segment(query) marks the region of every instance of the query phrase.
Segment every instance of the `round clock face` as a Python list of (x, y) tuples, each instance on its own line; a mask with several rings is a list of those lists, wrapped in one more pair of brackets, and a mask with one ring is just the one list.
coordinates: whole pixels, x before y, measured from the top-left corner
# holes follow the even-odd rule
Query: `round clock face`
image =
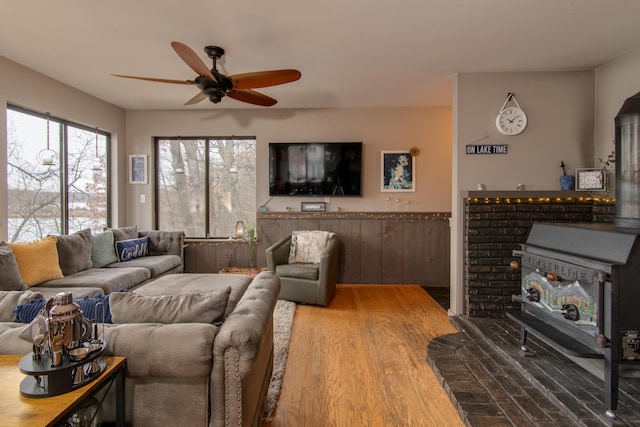
[(501, 111), (496, 118), (496, 127), (499, 132), (504, 135), (517, 135), (524, 131), (527, 124), (527, 117), (523, 110), (517, 107), (508, 107)]

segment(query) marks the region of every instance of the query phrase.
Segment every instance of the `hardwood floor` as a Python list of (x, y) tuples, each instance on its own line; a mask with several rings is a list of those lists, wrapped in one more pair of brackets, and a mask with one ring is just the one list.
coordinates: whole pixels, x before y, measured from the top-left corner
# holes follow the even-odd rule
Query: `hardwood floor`
[(298, 305), (295, 317), (286, 370), (277, 407), (272, 421), (263, 423), (265, 427), (392, 426), (459, 426), (463, 425), (451, 402), (432, 372), (426, 360), (426, 347), (429, 340), (441, 335), (455, 332), (442, 308), (418, 286), (358, 285), (339, 285), (335, 297), (328, 307)]

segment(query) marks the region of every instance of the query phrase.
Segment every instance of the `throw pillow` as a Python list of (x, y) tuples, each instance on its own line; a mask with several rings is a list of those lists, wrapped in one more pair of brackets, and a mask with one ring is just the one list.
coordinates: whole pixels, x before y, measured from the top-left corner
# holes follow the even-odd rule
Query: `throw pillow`
[(117, 241), (115, 245), (116, 245), (116, 253), (118, 261), (122, 262), (148, 255), (149, 238), (147, 236), (140, 238), (127, 240)]
[[(73, 300), (79, 307), (82, 312), (83, 317), (98, 323), (102, 323), (104, 313), (104, 323), (112, 323), (112, 320), (109, 305), (109, 295), (98, 294), (92, 297), (86, 296), (83, 298)], [(25, 323), (31, 323), (33, 320), (45, 306), (46, 301), (40, 293), (28, 291), (19, 300), (17, 305), (13, 304), (12, 312), (15, 313), (18, 322)], [(3, 305), (0, 299), (0, 310)], [(117, 291), (120, 292), (129, 292), (127, 291)]]
[(57, 236), (57, 248), (60, 266), (64, 277), (93, 267), (93, 263), (91, 259), (92, 242), (91, 229), (85, 229), (69, 235), (63, 235)]
[(301, 230), (292, 232), (292, 236), (289, 254), (288, 264), (301, 263), (320, 263), (322, 254), (326, 248), (329, 240), (335, 233), (326, 231), (316, 230)]
[(75, 299), (74, 301), (79, 307), (84, 317), (94, 322), (103, 323), (103, 318), (105, 323), (112, 323), (112, 319), (109, 304), (110, 295), (98, 294), (92, 297), (86, 296), (80, 299)]
[(124, 227), (111, 229), (114, 235), (114, 241), (116, 242), (124, 240), (134, 239), (138, 237), (138, 230), (137, 226), (130, 226), (128, 227)]
[(16, 259), (10, 247), (6, 242), (2, 241), (0, 244), (0, 290), (7, 291), (17, 291), (26, 290), (27, 287), (21, 276)]
[(15, 312), (13, 311), (16, 306), (24, 304), (33, 299), (39, 299), (43, 298), (41, 293), (28, 290), (26, 291), (0, 291), (0, 322), (14, 322), (19, 321)]
[(110, 293), (110, 307), (113, 323), (161, 323), (165, 324), (182, 323), (205, 323), (214, 324), (224, 320), (224, 313), (231, 290), (231, 286), (208, 293), (153, 296), (147, 296), (131, 293)]
[(55, 236), (48, 236), (41, 240), (30, 242), (13, 242), (9, 244), (15, 256), (21, 276), (27, 286), (34, 286), (39, 284), (48, 280), (59, 279), (64, 277), (59, 264), (59, 260), (56, 243), (57, 239)]
[(17, 317), (17, 321), (23, 323), (31, 323), (44, 307), (47, 301), (43, 298), (36, 298), (22, 304), (15, 306), (12, 311)]
[(112, 230), (108, 230), (98, 233), (92, 234), (92, 242), (91, 257), (94, 268), (100, 268), (118, 261), (118, 259), (115, 250), (115, 244), (114, 235)]

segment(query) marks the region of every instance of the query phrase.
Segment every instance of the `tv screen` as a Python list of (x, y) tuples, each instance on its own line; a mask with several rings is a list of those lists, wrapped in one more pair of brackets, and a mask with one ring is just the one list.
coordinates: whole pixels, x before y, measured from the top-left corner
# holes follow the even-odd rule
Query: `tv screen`
[(299, 143), (269, 143), (269, 179), (271, 196), (362, 196), (362, 142), (333, 142), (329, 143), (313, 142)]

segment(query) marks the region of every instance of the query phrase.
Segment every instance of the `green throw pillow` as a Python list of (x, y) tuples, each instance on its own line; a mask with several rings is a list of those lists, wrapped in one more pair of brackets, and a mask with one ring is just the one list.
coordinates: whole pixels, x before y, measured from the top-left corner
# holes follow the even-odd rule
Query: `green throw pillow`
[(92, 234), (92, 248), (91, 257), (94, 268), (100, 268), (118, 261), (115, 250), (114, 241), (114, 235), (112, 230), (107, 230), (103, 232)]

